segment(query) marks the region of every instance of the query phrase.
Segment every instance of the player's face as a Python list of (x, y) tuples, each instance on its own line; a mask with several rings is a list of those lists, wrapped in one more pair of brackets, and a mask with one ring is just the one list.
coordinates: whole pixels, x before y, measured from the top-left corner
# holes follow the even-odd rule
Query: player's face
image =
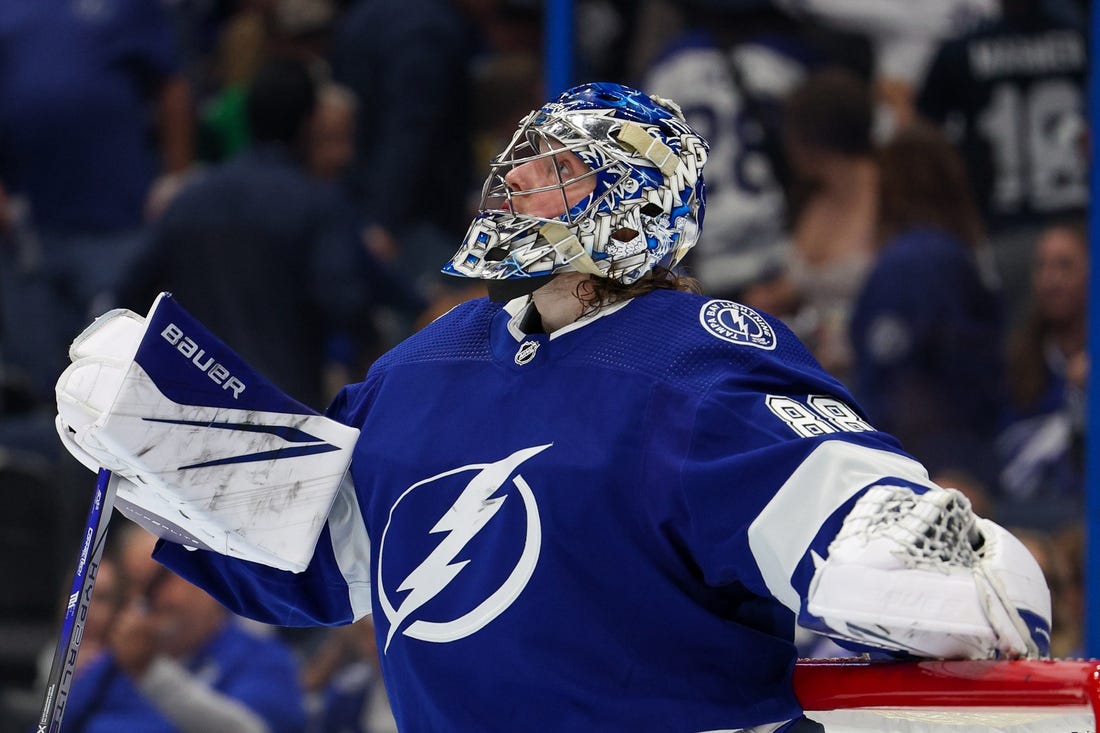
[(596, 180), (595, 176), (590, 176), (591, 169), (579, 156), (569, 151), (563, 151), (530, 160), (515, 167), (504, 176), (511, 193), (510, 206), (515, 213), (546, 218), (552, 218), (562, 215), (571, 207), (593, 192)]

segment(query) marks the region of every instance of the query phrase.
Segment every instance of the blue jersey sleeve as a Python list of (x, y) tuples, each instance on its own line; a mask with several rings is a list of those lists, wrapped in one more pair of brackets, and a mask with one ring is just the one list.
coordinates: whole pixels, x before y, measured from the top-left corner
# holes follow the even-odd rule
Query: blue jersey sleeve
[(715, 385), (698, 405), (689, 449), (680, 469), (679, 483), (683, 494), (685, 539), (708, 585), (740, 583), (759, 596), (774, 598), (797, 615), (802, 609), (816, 561), (828, 557), (828, 547), (852, 505), (870, 487), (884, 483), (922, 491), (931, 484), (923, 466), (901, 451), (893, 437), (875, 430), (842, 387), (825, 374), (803, 364), (795, 371), (778, 359), (763, 359), (754, 370)]
[(202, 588), (234, 613), (268, 624), (293, 627), (339, 625), (349, 623), (354, 619), (347, 581), (341, 573), (331, 549), (331, 535), (327, 526), (322, 532), (318, 547), (310, 564), (304, 572), (297, 574), (203, 550), (191, 551), (181, 545), (159, 541), (153, 555), (156, 560), (190, 582)]

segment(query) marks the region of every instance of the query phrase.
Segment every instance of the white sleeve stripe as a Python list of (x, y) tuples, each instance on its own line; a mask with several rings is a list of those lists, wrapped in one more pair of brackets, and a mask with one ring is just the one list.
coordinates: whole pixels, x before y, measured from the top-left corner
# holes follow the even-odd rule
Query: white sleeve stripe
[(773, 595), (796, 614), (800, 608), (800, 596), (791, 583), (791, 577), (823, 523), (846, 501), (863, 489), (893, 477), (932, 487), (926, 470), (920, 463), (899, 454), (836, 440), (828, 440), (820, 444), (790, 476), (750, 525), (748, 531), (749, 546), (766, 585)]
[(328, 523), (333, 552), (338, 566), (348, 587), (349, 602), (355, 621), (371, 612), (370, 560), (371, 556), (370, 544), (349, 471), (344, 477), (329, 514)]

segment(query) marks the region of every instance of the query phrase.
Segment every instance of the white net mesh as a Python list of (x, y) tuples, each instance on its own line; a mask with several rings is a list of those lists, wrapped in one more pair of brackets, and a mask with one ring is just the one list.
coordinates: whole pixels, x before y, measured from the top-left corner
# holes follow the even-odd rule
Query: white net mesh
[(853, 537), (865, 538), (885, 536), (895, 540), (899, 552), (904, 552), (906, 564), (911, 567), (942, 567), (946, 565), (973, 567), (978, 559), (973, 545), (979, 538), (969, 500), (955, 489), (935, 490), (916, 495), (910, 489), (888, 486), (876, 486), (869, 490), (855, 505), (834, 542), (839, 543)]

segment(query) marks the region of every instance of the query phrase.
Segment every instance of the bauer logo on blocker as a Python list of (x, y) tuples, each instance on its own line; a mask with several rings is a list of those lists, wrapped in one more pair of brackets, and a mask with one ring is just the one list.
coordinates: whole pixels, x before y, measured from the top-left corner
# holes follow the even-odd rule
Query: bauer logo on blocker
[(700, 309), (699, 320), (704, 329), (716, 337), (732, 343), (750, 346), (766, 350), (774, 350), (777, 341), (774, 330), (758, 312), (739, 303), (723, 300), (710, 300)]
[(208, 356), (205, 349), (199, 346), (193, 339), (189, 337), (174, 323), (169, 323), (161, 333), (162, 338), (174, 347), (196, 367), (224, 390), (228, 390), (232, 392), (234, 399), (238, 399), (247, 386), (242, 381), (229, 372), (228, 368), (216, 361), (214, 356)]

